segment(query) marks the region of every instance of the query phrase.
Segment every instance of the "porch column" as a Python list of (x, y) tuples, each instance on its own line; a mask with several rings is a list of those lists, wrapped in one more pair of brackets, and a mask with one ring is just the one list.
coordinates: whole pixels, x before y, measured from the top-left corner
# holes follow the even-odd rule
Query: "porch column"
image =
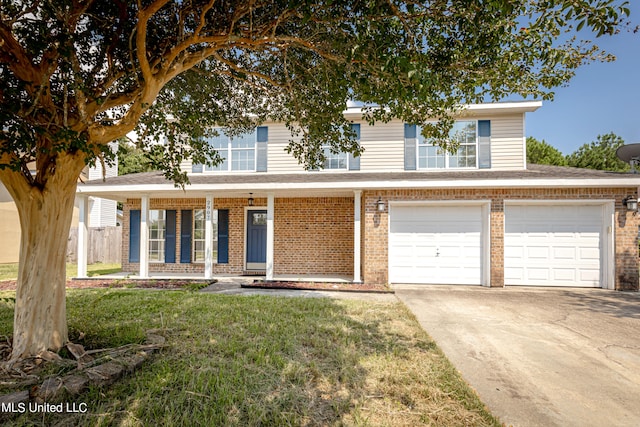
[(89, 206), (88, 196), (81, 195), (78, 197), (79, 201), (79, 219), (77, 239), (77, 278), (87, 278), (88, 231), (87, 227)]
[(148, 247), (148, 238), (149, 232), (148, 228), (149, 208), (149, 195), (142, 195), (141, 197), (140, 244), (140, 256), (139, 277), (144, 278), (148, 278), (149, 274)]
[(354, 190), (354, 248), (353, 252), (354, 268), (354, 274), (353, 283), (361, 283), (361, 200), (362, 190)]
[(267, 193), (267, 231), (266, 254), (266, 280), (273, 280), (274, 276), (274, 193)]
[(211, 279), (213, 276), (213, 241), (213, 204), (214, 202), (212, 194), (207, 194), (206, 197), (205, 224), (205, 279)]

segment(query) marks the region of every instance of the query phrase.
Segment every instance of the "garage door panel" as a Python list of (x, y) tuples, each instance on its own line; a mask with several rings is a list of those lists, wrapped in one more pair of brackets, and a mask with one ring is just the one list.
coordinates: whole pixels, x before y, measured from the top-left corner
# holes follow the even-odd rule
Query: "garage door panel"
[(528, 259), (548, 259), (549, 255), (549, 249), (548, 247), (544, 247), (530, 246), (531, 247), (527, 247), (527, 251), (526, 251)]
[(482, 210), (480, 206), (438, 206), (430, 205), (414, 206), (392, 206), (390, 210), (389, 255), (389, 281), (395, 283), (474, 284), (481, 284), (481, 248)]
[(603, 222), (602, 207), (598, 205), (530, 205), (516, 206), (510, 205), (505, 208), (505, 284), (556, 286), (600, 286), (600, 266), (602, 254), (601, 245)]

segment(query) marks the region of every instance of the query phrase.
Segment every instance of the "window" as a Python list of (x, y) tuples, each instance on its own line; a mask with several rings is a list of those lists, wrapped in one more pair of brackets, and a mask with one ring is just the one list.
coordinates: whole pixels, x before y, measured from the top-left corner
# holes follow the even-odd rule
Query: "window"
[(469, 168), (477, 168), (477, 121), (458, 121), (454, 125), (450, 133), (450, 138), (460, 144), (458, 150), (453, 154), (426, 140), (421, 135), (419, 128), (417, 133), (418, 139), (417, 149), (418, 151), (418, 169), (425, 169)]
[(337, 153), (332, 153), (329, 145), (323, 145), (322, 147), (325, 158), (325, 161), (323, 165), (323, 169), (347, 169), (348, 163), (348, 154), (343, 152)]
[[(204, 171), (256, 171), (256, 132), (249, 133), (231, 137), (226, 135), (219, 129), (219, 135), (210, 137), (208, 139), (209, 144), (218, 151), (220, 156), (224, 159), (221, 164), (213, 166), (204, 165)], [(201, 171), (200, 165), (194, 165), (193, 172)]]
[[(337, 153), (331, 152), (331, 145), (327, 144), (322, 146), (323, 153), (325, 158), (322, 169), (327, 170), (360, 170), (360, 157), (355, 157), (349, 153), (341, 152)], [(351, 129), (356, 135), (356, 139), (360, 144), (360, 124), (351, 124)]]
[[(192, 244), (193, 250), (192, 258), (193, 262), (205, 262), (205, 250), (206, 234), (205, 230), (206, 224), (205, 209), (195, 209), (193, 212), (193, 246)], [(218, 215), (218, 211), (214, 209), (213, 214), (212, 252), (212, 258), (215, 263), (218, 259)]]
[(149, 240), (148, 238), (149, 245), (148, 251), (149, 257), (149, 262), (156, 262), (163, 263), (165, 259), (165, 244), (166, 222), (165, 210), (149, 210)]

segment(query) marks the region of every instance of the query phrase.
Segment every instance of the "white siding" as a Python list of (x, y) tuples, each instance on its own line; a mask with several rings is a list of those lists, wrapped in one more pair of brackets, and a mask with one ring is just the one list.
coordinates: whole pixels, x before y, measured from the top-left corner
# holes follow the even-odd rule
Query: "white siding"
[(292, 138), (291, 133), (284, 124), (276, 123), (268, 123), (268, 145), (267, 171), (275, 173), (300, 172), (304, 172), (304, 168), (292, 155), (287, 153), (285, 149)]
[[(93, 227), (116, 226), (116, 213), (117, 205), (116, 201), (99, 198), (90, 198), (89, 227)], [(103, 169), (102, 163), (98, 161), (95, 166), (88, 169), (88, 180), (99, 179), (106, 177), (113, 177), (118, 175), (118, 162), (116, 157), (114, 164), (110, 165), (105, 164)], [(114, 142), (108, 144), (113, 151), (117, 151), (118, 143)]]
[(190, 159), (184, 159), (180, 164), (180, 168), (182, 171), (186, 171), (187, 173), (191, 173), (192, 171), (192, 160)]
[(524, 169), (525, 165), (523, 118), (522, 114), (515, 114), (513, 115), (487, 118), (491, 120), (491, 165), (493, 170)]
[(370, 126), (366, 123), (361, 123), (361, 144), (365, 151), (363, 153), (361, 157), (361, 171), (404, 171), (404, 123), (400, 121), (393, 121), (389, 123), (379, 123), (374, 126)]
[[(366, 172), (385, 171), (394, 172), (404, 171), (404, 123), (398, 119), (387, 123), (379, 123), (374, 126), (370, 126), (365, 122), (356, 120), (361, 126), (361, 143), (364, 149), (360, 163), (361, 171)], [(486, 116), (480, 115), (469, 117), (473, 119), (491, 120), (491, 159), (492, 169), (498, 170), (523, 169), (525, 165), (523, 115), (519, 113), (499, 116)], [(304, 172), (303, 168), (293, 156), (285, 151), (288, 144), (292, 137), (289, 131), (284, 124), (276, 123), (267, 123), (269, 131), (267, 173), (297, 173)], [(181, 169), (191, 173), (191, 160), (186, 160), (181, 163)]]

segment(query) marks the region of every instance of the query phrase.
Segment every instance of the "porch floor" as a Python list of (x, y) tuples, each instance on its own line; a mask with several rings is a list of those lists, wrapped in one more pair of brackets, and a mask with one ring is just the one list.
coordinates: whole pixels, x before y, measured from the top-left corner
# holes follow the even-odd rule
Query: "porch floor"
[[(160, 273), (150, 273), (148, 278), (141, 278), (137, 273), (125, 272), (117, 272), (98, 276), (93, 276), (88, 280), (97, 279), (123, 279), (138, 280), (161, 279), (165, 280), (169, 279), (182, 280), (205, 280), (204, 275), (200, 273), (168, 273), (164, 272)], [(352, 283), (352, 276), (330, 275), (274, 275), (274, 281), (313, 282), (342, 283)], [(213, 280), (223, 283), (250, 284), (257, 280), (265, 280), (265, 275), (250, 275), (246, 276), (229, 274), (218, 274), (213, 276)]]

